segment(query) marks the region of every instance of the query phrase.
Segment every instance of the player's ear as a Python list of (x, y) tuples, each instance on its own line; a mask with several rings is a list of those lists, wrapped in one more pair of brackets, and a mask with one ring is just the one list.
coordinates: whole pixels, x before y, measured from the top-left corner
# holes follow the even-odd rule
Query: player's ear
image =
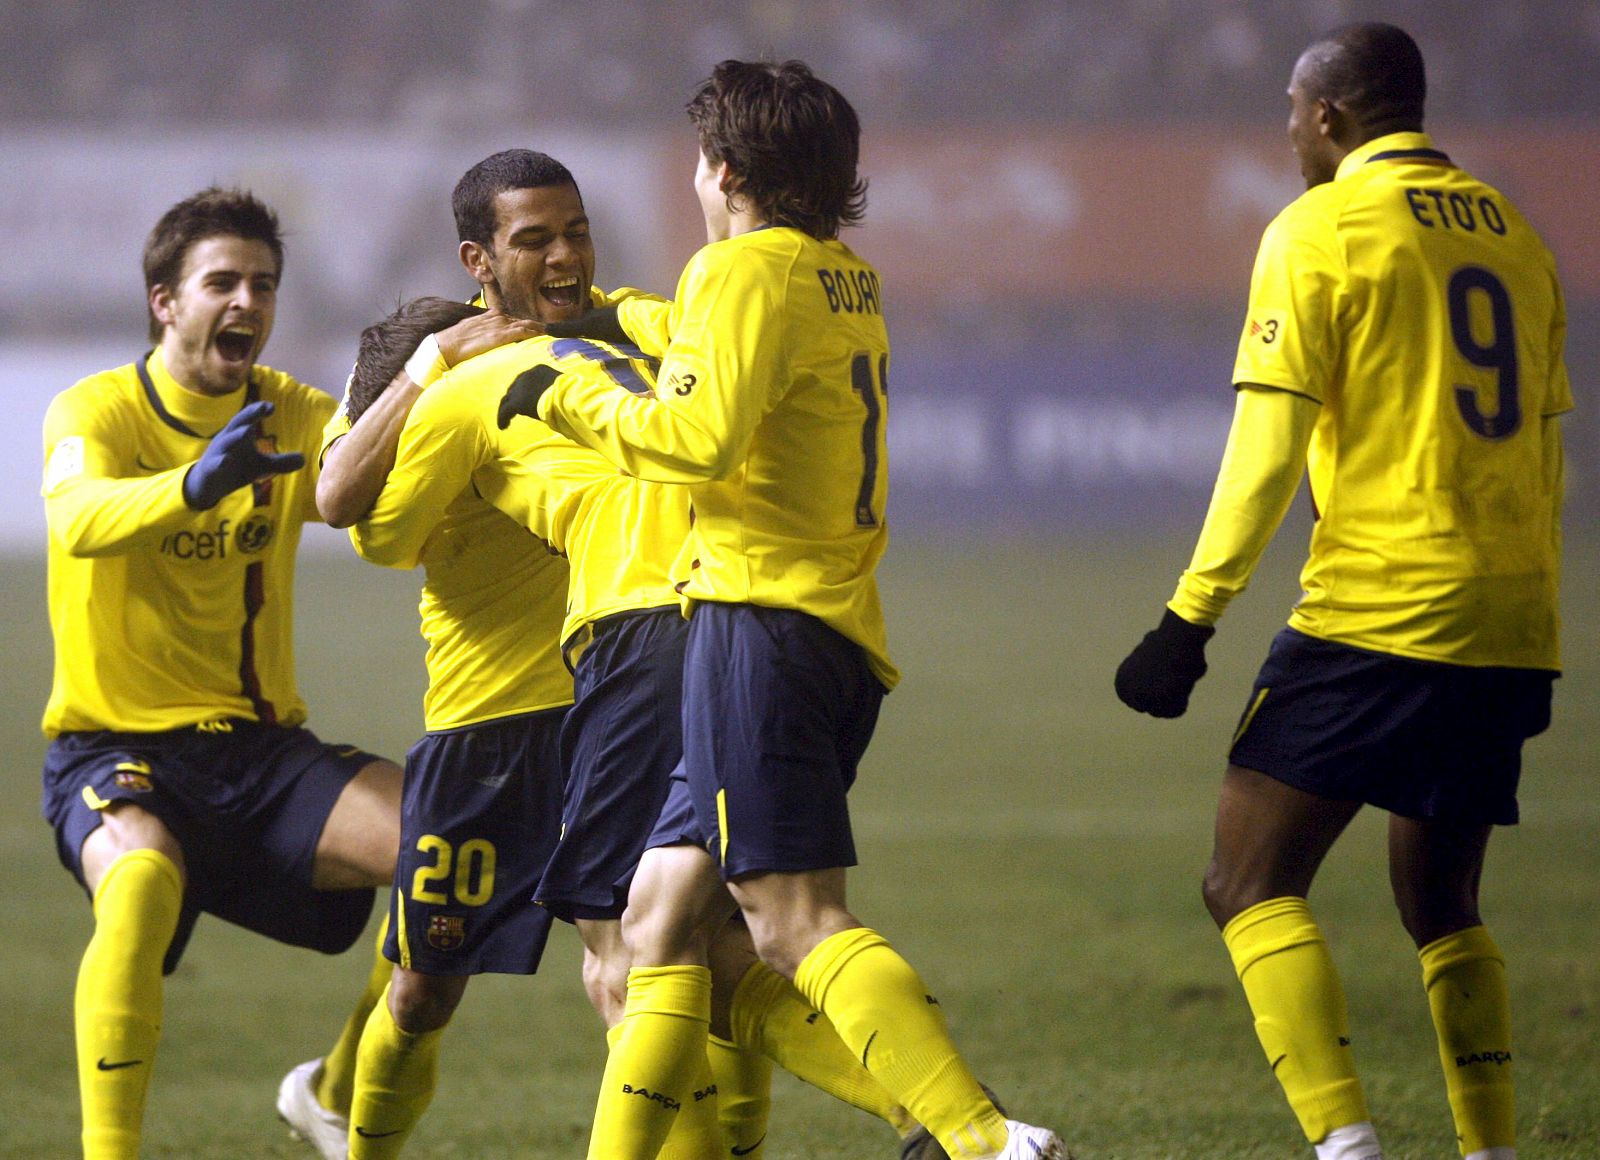
[(174, 295), (170, 286), (160, 282), (148, 290), (148, 303), (152, 315), (160, 326), (165, 327), (171, 325), (175, 318), (173, 303)]
[(494, 279), (489, 265), (487, 248), (475, 241), (461, 241), (458, 250), (458, 255), (461, 262), (476, 281), (483, 285), (490, 285)]

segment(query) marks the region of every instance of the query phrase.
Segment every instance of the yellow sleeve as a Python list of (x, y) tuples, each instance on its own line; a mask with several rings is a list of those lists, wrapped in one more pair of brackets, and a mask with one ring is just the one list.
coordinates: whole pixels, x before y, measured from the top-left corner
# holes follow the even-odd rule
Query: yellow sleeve
[(643, 354), (658, 358), (664, 355), (669, 345), (670, 336), (669, 319), (672, 303), (656, 296), (641, 293), (623, 299), (617, 303), (619, 325)]
[(1188, 569), (1183, 574), (1168, 607), (1189, 623), (1208, 626), (1216, 622), (1234, 597), (1243, 592), (1257, 563), (1290, 506), (1305, 469), (1306, 453), (1321, 406), (1303, 395), (1246, 383), (1237, 391), (1236, 410), (1208, 511)]
[(1333, 380), (1343, 349), (1343, 333), (1335, 324), (1347, 274), (1335, 231), (1328, 226), (1323, 197), (1307, 195), (1286, 208), (1266, 229), (1253, 268), (1247, 316), (1238, 345), (1233, 380), (1234, 384), (1252, 383), (1297, 392), (1322, 402)]
[(474, 408), (475, 396), (451, 387), (449, 374), (420, 395), (402, 430), (394, 464), (370, 512), (350, 527), (353, 547), (365, 559), (384, 566), (406, 569), (417, 566), (427, 541), (451, 504), (471, 483), (472, 471), (493, 457)]
[(713, 246), (701, 251), (685, 270), (669, 322), (672, 335), (659, 374), (655, 398), (640, 397), (588, 377), (563, 375), (543, 395), (538, 413), (553, 429), (602, 454), (621, 469), (641, 479), (666, 483), (698, 483), (725, 477), (743, 462), (756, 426), (774, 402), (768, 392), (789, 380), (781, 369), (782, 345), (781, 306), (757, 264), (732, 260), (735, 252)]
[(115, 425), (101, 409), (83, 406), (74, 392), (56, 397), (45, 418), (46, 469), (43, 489), (49, 535), (68, 555), (81, 557), (112, 556), (184, 526), (196, 516), (182, 498), (182, 481), (192, 463), (146, 476), (126, 475), (128, 449), (118, 447), (114, 435)]

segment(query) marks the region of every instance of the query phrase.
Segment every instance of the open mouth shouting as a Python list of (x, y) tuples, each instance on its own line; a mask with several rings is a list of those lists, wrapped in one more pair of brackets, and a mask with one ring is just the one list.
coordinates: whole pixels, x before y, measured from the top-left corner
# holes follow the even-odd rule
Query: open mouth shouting
[(214, 347), (224, 363), (232, 367), (242, 367), (250, 365), (257, 351), (259, 331), (255, 324), (238, 322), (226, 325), (214, 337)]
[(565, 311), (576, 309), (581, 305), (581, 289), (579, 277), (571, 276), (565, 278), (555, 279), (540, 286), (539, 295), (552, 306)]

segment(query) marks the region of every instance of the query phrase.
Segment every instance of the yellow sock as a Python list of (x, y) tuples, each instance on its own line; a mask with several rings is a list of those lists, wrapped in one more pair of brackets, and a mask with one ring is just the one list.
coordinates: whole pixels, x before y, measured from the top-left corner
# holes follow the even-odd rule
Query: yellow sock
[(395, 1023), (385, 991), (371, 1011), (359, 1048), (354, 1092), (350, 1114), (350, 1160), (389, 1160), (396, 1157), (433, 1098), (436, 1085), (439, 1046), (444, 1029), (418, 1033), (406, 1032)]
[(1448, 1095), (1462, 1155), (1493, 1147), (1515, 1147), (1514, 1099), (1509, 999), (1503, 957), (1485, 927), (1473, 926), (1427, 944), (1419, 951), (1424, 983), (1437, 1035)]
[[(914, 1128), (916, 1122), (841, 1040), (832, 1023), (805, 999), (792, 982), (759, 961), (748, 970), (735, 989), (729, 1015), (735, 1044), (762, 1053), (797, 1078), (839, 1099), (887, 1121), (902, 1136)], [(726, 1101), (727, 1089), (719, 1080), (720, 1095)]]
[(182, 904), (182, 877), (173, 861), (154, 849), (137, 849), (118, 856), (103, 874), (94, 896), (95, 929), (81, 961), (75, 992), (75, 1030), (83, 1124), (82, 1138), (85, 1160), (137, 1160), (149, 1080), (159, 1040), (163, 1006), (162, 961), (175, 931)]
[(1370, 1119), (1353, 1063), (1344, 993), (1320, 930), (1304, 898), (1280, 897), (1254, 905), (1234, 917), (1221, 932), (1255, 1018), (1255, 1029), (1272, 1068), (1309, 1141), (1319, 1143), (1331, 1130)]
[(766, 1056), (755, 1050), (748, 1050), (712, 1034), (708, 1043), (708, 1060), (717, 1090), (717, 1112), (722, 1140), (737, 1155), (753, 1160), (762, 1160), (764, 1153), (762, 1146), (767, 1134), (771, 1103), (772, 1063)]
[(720, 1097), (707, 1052), (703, 1053), (698, 1068), (694, 1074), (689, 1098), (684, 1100), (658, 1153), (657, 1160), (706, 1160), (710, 1157), (721, 1157), (725, 1151), (720, 1125)]
[(590, 1160), (655, 1160), (681, 1107), (694, 1099), (696, 1078), (704, 1078), (710, 1011), (710, 971), (701, 965), (636, 968), (629, 971), (625, 1015), (607, 1060), (588, 1153)]
[(888, 1092), (939, 1140), (953, 1160), (992, 1155), (1004, 1148), (1008, 1134), (1004, 1118), (984, 1094), (950, 1039), (940, 1010), (917, 972), (874, 930), (857, 928), (834, 934), (817, 945), (799, 964), (794, 982), (799, 991), (831, 1021), (841, 1039)]
[(322, 1069), (315, 1082), (314, 1095), (324, 1108), (348, 1117), (354, 1092), (359, 1044), (371, 1014), (388, 985), (394, 966), (382, 955), (389, 924), (387, 911), (381, 920), (374, 948), (374, 960), (367, 982), (355, 1008), (347, 1019), (333, 1048), (325, 1055)]

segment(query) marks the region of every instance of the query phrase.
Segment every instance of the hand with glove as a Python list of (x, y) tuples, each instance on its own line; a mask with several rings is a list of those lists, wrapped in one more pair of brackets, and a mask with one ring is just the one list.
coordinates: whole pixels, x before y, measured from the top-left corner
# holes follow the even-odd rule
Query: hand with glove
[(1161, 718), (1177, 718), (1186, 711), (1191, 691), (1207, 670), (1204, 654), (1205, 644), (1215, 632), (1214, 627), (1195, 625), (1179, 616), (1169, 608), (1156, 629), (1146, 634), (1119, 667), (1114, 678), (1117, 696), (1130, 708)]
[(513, 418), (519, 415), (538, 419), (538, 407), (543, 394), (560, 376), (560, 372), (547, 364), (540, 364), (523, 371), (514, 379), (500, 403), (497, 416), (498, 427), (502, 430), (508, 427)]
[(258, 445), (260, 421), (273, 412), (274, 406), (270, 401), (258, 401), (242, 408), (213, 438), (200, 458), (185, 475), (182, 485), (184, 500), (191, 509), (202, 511), (215, 507), (228, 494), (265, 476), (296, 471), (305, 464), (304, 456), (298, 452), (282, 453), (263, 452)]

